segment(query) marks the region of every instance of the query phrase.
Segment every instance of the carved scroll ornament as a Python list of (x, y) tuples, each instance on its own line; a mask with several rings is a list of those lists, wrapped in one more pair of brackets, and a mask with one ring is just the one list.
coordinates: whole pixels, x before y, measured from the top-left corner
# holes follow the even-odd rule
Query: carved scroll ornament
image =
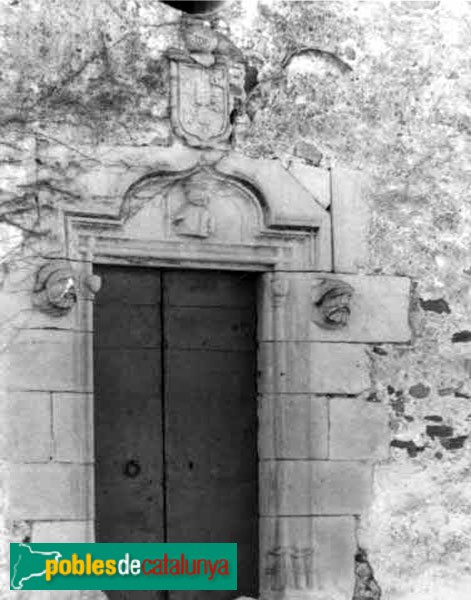
[(312, 321), (320, 327), (327, 329), (340, 329), (344, 327), (348, 324), (351, 313), (351, 301), (354, 291), (353, 287), (347, 283), (338, 279), (323, 279), (312, 287)]

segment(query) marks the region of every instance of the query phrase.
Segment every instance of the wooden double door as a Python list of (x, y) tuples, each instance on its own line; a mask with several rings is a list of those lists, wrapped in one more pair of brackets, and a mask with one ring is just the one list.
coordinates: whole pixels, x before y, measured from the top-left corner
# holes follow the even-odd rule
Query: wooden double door
[(94, 312), (95, 470), (96, 542), (234, 542), (238, 544), (238, 592), (107, 592), (109, 598), (193, 600), (209, 596), (216, 600), (258, 594), (258, 492), (256, 382), (256, 280), (254, 275), (231, 272), (184, 270), (164, 270), (96, 265), (94, 271), (103, 278), (102, 289), (96, 298)]

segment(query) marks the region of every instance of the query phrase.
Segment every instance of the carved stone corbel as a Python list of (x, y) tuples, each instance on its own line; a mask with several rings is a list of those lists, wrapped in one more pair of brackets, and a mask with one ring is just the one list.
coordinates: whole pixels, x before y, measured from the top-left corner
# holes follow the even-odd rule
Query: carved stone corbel
[(68, 313), (77, 302), (78, 284), (78, 277), (68, 262), (64, 260), (53, 260), (43, 265), (38, 271), (33, 291), (33, 305), (40, 311), (53, 316), (63, 316)]
[(312, 311), (311, 320), (319, 326), (325, 329), (340, 329), (344, 327), (348, 324), (351, 313), (351, 300), (354, 293), (354, 288), (346, 282), (333, 278), (331, 279), (322, 279), (312, 287)]
[(38, 310), (51, 316), (60, 317), (69, 313), (77, 302), (79, 293), (86, 299), (93, 300), (95, 295), (101, 288), (101, 278), (93, 274), (88, 274), (81, 277), (75, 272), (67, 260), (52, 260), (39, 268), (33, 290), (32, 304)]
[(85, 298), (90, 300), (94, 300), (96, 294), (100, 291), (102, 284), (102, 279), (100, 276), (92, 274), (87, 274), (81, 279), (82, 285), (82, 294)]

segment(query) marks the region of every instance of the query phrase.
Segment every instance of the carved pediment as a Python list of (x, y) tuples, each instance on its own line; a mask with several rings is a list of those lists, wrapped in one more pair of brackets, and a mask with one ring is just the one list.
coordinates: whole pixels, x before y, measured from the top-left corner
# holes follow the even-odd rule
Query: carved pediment
[(177, 177), (168, 175), (152, 176), (139, 182), (129, 190), (121, 209), (121, 215), (127, 235), (134, 237), (172, 240), (203, 241), (233, 243), (245, 243), (253, 241), (264, 225), (262, 210), (257, 197), (242, 185), (218, 175), (212, 169), (202, 168)]
[[(103, 256), (103, 260), (117, 252), (126, 260), (149, 264), (193, 264), (205, 262), (219, 268), (229, 265), (239, 268), (245, 265), (267, 268), (277, 264), (281, 270), (287, 265), (327, 271), (331, 269), (330, 214), (316, 202), (316, 190), (311, 193), (301, 186), (277, 160), (268, 161), (245, 157), (234, 153), (204, 152), (175, 147), (147, 152), (144, 162), (141, 154), (128, 156), (124, 147), (120, 153), (128, 157), (124, 166), (107, 156), (89, 177), (91, 201), (68, 213), (66, 223), (69, 256), (75, 256), (93, 246), (97, 255)], [(107, 210), (96, 214), (95, 205), (105, 194), (97, 195), (94, 184), (98, 181), (107, 181), (111, 192), (106, 196)], [(136, 166), (132, 173), (129, 169), (129, 164)], [(133, 184), (131, 174), (137, 176)]]

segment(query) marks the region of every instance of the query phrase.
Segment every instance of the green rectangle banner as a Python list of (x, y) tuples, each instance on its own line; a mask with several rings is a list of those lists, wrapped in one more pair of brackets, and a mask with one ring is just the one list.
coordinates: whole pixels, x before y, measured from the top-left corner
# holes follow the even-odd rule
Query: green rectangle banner
[(205, 590), (237, 590), (237, 543), (182, 544), (172, 543), (98, 543), (94, 544), (78, 543), (10, 543), (10, 590)]

